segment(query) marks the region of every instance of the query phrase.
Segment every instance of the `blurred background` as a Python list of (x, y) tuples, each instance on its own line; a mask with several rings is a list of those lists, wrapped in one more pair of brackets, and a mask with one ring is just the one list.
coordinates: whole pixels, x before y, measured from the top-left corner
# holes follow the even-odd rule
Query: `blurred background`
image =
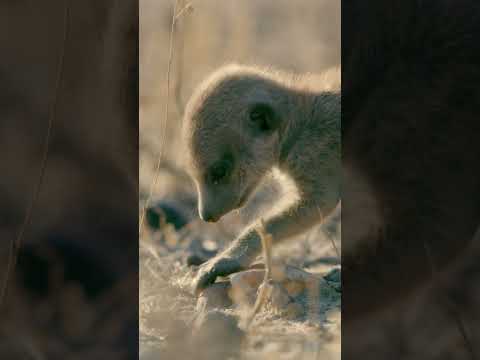
[[(132, 0), (119, 2), (88, 0), (83, 1), (47, 0), (40, 4), (30, 1), (0, 3), (0, 78), (2, 83), (0, 90), (0, 290), (7, 289), (0, 297), (0, 359), (134, 359), (138, 357), (138, 241), (138, 1)], [(38, 186), (49, 131), (48, 153), (42, 184)], [(12, 256), (15, 252), (19, 257), (14, 267)], [(25, 221), (33, 200), (29, 221)]]
[[(217, 358), (223, 344), (232, 344), (227, 335), (205, 337), (200, 346), (191, 347), (186, 339), (191, 332), (197, 299), (189, 293), (188, 285), (192, 270), (186, 265), (198, 263), (211, 256), (228, 243), (265, 207), (271, 207), (285, 189), (274, 180), (269, 178), (244, 210), (224, 216), (217, 224), (207, 224), (198, 220), (195, 191), (183, 168), (183, 151), (179, 131), (181, 126), (183, 109), (193, 90), (207, 75), (221, 66), (232, 62), (269, 67), (299, 74), (311, 73), (316, 74), (340, 65), (340, 12), (341, 2), (336, 0), (226, 0), (178, 1), (173, 36), (173, 55), (171, 59), (168, 120), (165, 114), (171, 28), (175, 1), (165, 0), (140, 0), (140, 171), (140, 210), (144, 206), (149, 193), (153, 193), (140, 240), (140, 350), (142, 359), (171, 358)], [(250, 336), (240, 355), (246, 358), (297, 358), (313, 354), (328, 359), (338, 359), (340, 355), (340, 312), (338, 298), (296, 322), (290, 322), (267, 310), (259, 317), (267, 321), (257, 328), (259, 334)], [(299, 241), (289, 242), (275, 248), (275, 257), (301, 267), (308, 266), (319, 258), (328, 259), (327, 263), (308, 269), (322, 273), (339, 265), (340, 260), (331, 244), (332, 239), (339, 245), (339, 220), (329, 234), (319, 227), (299, 237)], [(154, 176), (159, 153), (162, 154), (158, 179)]]

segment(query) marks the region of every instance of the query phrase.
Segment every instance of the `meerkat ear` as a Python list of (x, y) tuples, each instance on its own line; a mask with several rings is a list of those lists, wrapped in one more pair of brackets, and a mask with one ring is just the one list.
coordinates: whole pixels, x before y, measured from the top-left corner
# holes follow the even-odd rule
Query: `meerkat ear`
[(249, 121), (250, 125), (255, 131), (259, 133), (266, 134), (271, 133), (278, 129), (280, 124), (280, 120), (277, 115), (273, 109), (269, 104), (263, 103), (257, 103), (252, 106), (249, 111)]

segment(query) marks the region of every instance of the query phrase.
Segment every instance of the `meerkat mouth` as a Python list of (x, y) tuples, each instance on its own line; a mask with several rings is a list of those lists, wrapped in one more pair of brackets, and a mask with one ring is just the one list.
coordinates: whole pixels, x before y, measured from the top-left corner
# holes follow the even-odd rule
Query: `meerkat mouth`
[(240, 199), (237, 206), (237, 209), (242, 208), (244, 206), (248, 199), (248, 194), (244, 194)]
[(239, 203), (238, 201), (237, 209), (239, 209), (243, 207), (247, 202), (253, 189), (253, 186), (248, 186), (240, 198)]

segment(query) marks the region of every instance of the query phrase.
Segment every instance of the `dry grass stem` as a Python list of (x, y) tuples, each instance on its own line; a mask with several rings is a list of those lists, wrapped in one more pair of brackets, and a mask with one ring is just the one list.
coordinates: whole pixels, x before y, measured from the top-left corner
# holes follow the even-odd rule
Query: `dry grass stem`
[(190, 2), (183, 6), (182, 7), (182, 8), (177, 14), (175, 17), (175, 21), (176, 21), (181, 17), (187, 13), (191, 12), (193, 11), (193, 7), (191, 2)]
[(155, 188), (158, 182), (165, 140), (166, 125), (168, 121), (169, 117), (170, 84), (171, 66), (172, 66), (173, 56), (174, 39), (177, 9), (179, 4), (178, 0), (175, 1), (175, 2), (170, 31), (169, 51), (169, 55), (167, 67), (167, 71), (166, 97), (164, 117), (160, 123), (160, 136), (161, 136), (158, 155), (154, 170), (154, 178), (150, 185), (148, 195), (142, 208), (139, 224), (139, 236), (140, 238), (143, 232), (146, 210), (150, 203), (154, 188)]
[(50, 145), (50, 139), (54, 121), (57, 111), (59, 93), (64, 67), (65, 50), (68, 30), (69, 10), (69, 0), (65, 0), (64, 14), (63, 37), (59, 57), (53, 99), (50, 107), (47, 127), (44, 144), (38, 179), (34, 186), (34, 190), (26, 211), (25, 216), (17, 236), (11, 243), (5, 276), (0, 295), (0, 309), (6, 296), (9, 281), (14, 271), (18, 257), (18, 253), (22, 245), (23, 239), (27, 230), (31, 223), (32, 219), (32, 215), (39, 196), (40, 191), (45, 175)]
[(272, 234), (267, 233), (263, 219), (262, 219), (257, 229), (259, 235), (261, 239), (264, 258), (265, 260), (265, 272), (263, 281), (259, 288), (260, 290), (255, 303), (254, 307), (252, 311), (248, 316), (246, 322), (246, 328), (249, 328), (254, 318), (261, 308), (266, 301), (268, 284), (271, 278), (271, 273), (272, 263), (271, 258)]
[(186, 23), (182, 24), (181, 28), (178, 28), (178, 21), (183, 15), (187, 15), (193, 11), (193, 7), (190, 1), (186, 5), (184, 0), (180, 0), (179, 5), (181, 9), (178, 13), (175, 18), (175, 25), (177, 28), (177, 53), (175, 59), (175, 72), (174, 95), (177, 112), (180, 119), (183, 115), (184, 107), (185, 107), (184, 100), (182, 97), (183, 73), (184, 64), (183, 63), (184, 55)]

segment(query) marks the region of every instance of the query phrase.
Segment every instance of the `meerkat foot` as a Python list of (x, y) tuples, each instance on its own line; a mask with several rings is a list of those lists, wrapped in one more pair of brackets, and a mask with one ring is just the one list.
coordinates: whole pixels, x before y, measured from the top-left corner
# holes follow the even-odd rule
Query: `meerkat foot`
[(215, 257), (200, 266), (193, 282), (194, 293), (197, 295), (201, 293), (201, 291), (210, 285), (213, 284), (218, 276), (225, 276), (239, 271), (243, 269), (239, 261), (233, 258), (227, 257)]

